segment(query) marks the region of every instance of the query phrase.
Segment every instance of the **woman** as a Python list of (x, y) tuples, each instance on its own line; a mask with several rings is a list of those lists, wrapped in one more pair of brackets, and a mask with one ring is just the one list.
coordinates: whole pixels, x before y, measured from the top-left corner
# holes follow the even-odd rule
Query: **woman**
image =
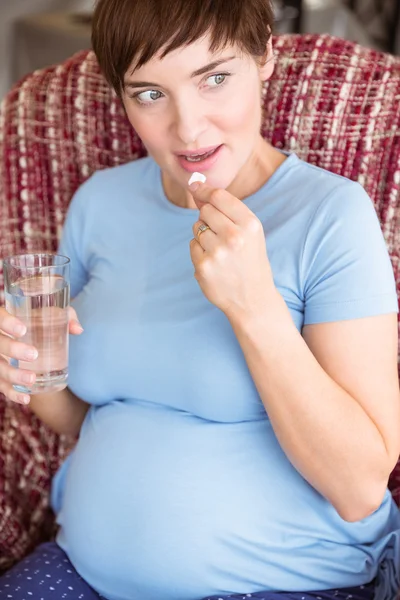
[[(32, 396), (31, 409), (57, 431), (80, 434), (78, 445), (54, 479), (52, 502), (60, 527), (56, 543), (45, 544), (1, 579), (0, 598), (106, 598), (110, 600), (193, 600), (203, 598), (323, 599), (392, 600), (400, 582), (400, 516), (386, 487), (399, 453), (400, 410), (397, 371), (397, 299), (390, 261), (372, 202), (357, 184), (280, 153), (261, 138), (261, 83), (270, 77), (274, 67), (271, 41), (272, 11), (268, 0), (135, 0), (99, 0), (94, 17), (93, 45), (103, 72), (120, 97), (130, 121), (148, 150), (148, 158), (95, 174), (73, 197), (59, 251), (71, 257), (73, 305), (86, 331), (71, 341), (70, 388), (53, 396)], [(11, 386), (25, 374), (3, 364), (2, 388), (12, 400), (21, 401)], [(27, 346), (2, 337), (0, 352), (18, 358)], [(18, 323), (2, 312), (1, 329), (11, 335)], [(207, 184), (188, 184), (195, 170), (207, 176)], [(71, 333), (83, 332), (76, 320), (71, 320)]]

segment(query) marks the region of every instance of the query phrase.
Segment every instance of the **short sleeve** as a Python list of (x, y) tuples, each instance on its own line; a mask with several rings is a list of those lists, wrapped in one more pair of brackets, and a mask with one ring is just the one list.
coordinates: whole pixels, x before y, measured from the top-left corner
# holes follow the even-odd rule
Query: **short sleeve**
[(70, 258), (70, 274), (71, 298), (75, 298), (88, 281), (88, 276), (87, 261), (85, 255), (85, 242), (88, 225), (88, 213), (90, 194), (90, 179), (77, 190), (70, 203), (64, 225), (60, 243), (58, 249), (58, 253)]
[(302, 264), (302, 282), (304, 298), (304, 325), (360, 318), (398, 312), (398, 302), (395, 281), (392, 266), (377, 214), (370, 198), (359, 184), (349, 181), (344, 181), (320, 204), (311, 222), (303, 249)]

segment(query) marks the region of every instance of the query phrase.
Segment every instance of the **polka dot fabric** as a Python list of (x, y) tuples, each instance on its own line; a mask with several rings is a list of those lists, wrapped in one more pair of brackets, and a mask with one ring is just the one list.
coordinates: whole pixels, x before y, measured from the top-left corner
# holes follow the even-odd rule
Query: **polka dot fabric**
[(71, 564), (64, 552), (53, 542), (42, 544), (30, 555), (0, 578), (0, 600), (88, 600), (98, 600), (102, 598), (80, 577)]
[[(261, 133), (278, 148), (294, 152), (302, 159), (360, 182), (374, 201), (391, 257), (398, 288), (400, 292), (400, 66), (400, 58), (381, 53), (326, 35), (278, 36), (275, 41), (277, 60), (274, 74), (263, 90), (264, 117)], [(1, 259), (12, 253), (56, 250), (68, 204), (77, 187), (96, 170), (121, 164), (145, 155), (146, 151), (128, 122), (120, 103), (103, 79), (93, 53), (81, 52), (64, 63), (27, 75), (5, 98), (0, 111), (0, 304), (2, 285)], [(25, 408), (0, 401), (0, 571), (7, 569), (41, 542), (51, 539), (54, 533), (54, 521), (48, 507), (49, 492), (51, 479), (73, 442), (52, 433)], [(400, 505), (400, 463), (391, 479), (390, 486), (395, 499)]]
[(373, 585), (367, 585), (354, 588), (340, 589), (336, 589), (320, 592), (262, 592), (250, 594), (241, 594), (222, 596), (214, 596), (205, 598), (204, 600), (292, 600), (373, 600), (374, 596), (374, 590)]
[[(0, 600), (100, 600), (104, 598), (92, 589), (77, 573), (64, 552), (54, 542), (43, 544), (34, 552), (0, 578)], [(373, 585), (366, 585), (361, 587), (310, 593), (270, 592), (264, 592), (206, 597), (204, 600), (348, 600), (373, 600)], [(131, 600), (139, 600), (133, 595)]]

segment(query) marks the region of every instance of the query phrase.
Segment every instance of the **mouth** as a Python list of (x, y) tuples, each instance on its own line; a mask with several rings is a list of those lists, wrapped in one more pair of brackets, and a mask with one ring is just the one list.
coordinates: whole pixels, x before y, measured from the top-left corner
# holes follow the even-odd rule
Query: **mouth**
[(179, 163), (186, 171), (191, 172), (198, 170), (206, 170), (212, 167), (218, 158), (223, 145), (221, 145), (203, 149), (195, 152), (180, 153), (176, 155)]

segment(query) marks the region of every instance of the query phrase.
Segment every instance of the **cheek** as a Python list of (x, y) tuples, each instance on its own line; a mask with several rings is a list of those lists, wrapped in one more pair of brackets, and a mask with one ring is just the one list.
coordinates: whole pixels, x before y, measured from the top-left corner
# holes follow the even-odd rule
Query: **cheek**
[(160, 123), (158, 122), (156, 117), (151, 117), (148, 115), (137, 115), (138, 110), (127, 109), (127, 116), (133, 128), (148, 150), (153, 154), (165, 144), (166, 139), (166, 135)]
[(242, 92), (237, 94), (237, 99), (233, 98), (230, 103), (224, 103), (224, 111), (221, 117), (221, 121), (224, 131), (229, 131), (237, 135), (238, 131), (244, 134), (253, 135), (256, 128), (258, 132), (261, 122), (261, 101), (260, 96), (255, 93), (244, 94)]

